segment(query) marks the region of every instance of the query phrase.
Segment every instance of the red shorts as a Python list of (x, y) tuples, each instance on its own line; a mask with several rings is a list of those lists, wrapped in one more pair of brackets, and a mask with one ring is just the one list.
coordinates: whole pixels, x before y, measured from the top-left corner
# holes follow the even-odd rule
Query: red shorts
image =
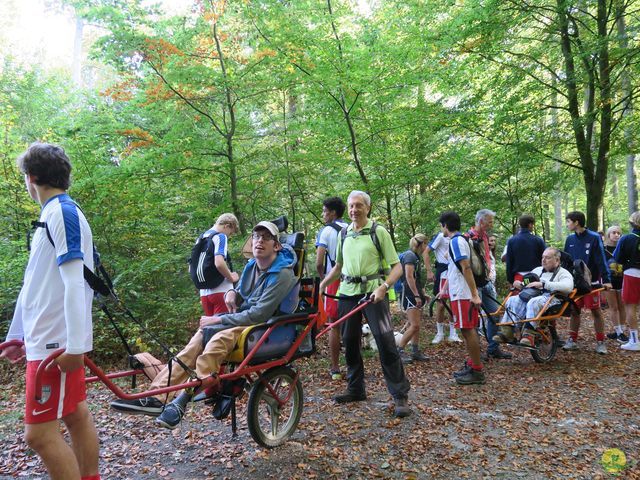
[(517, 281), (518, 281), (522, 282), (524, 278), (523, 274), (516, 272), (514, 275), (514, 282)]
[[(338, 318), (338, 301), (332, 298), (324, 297), (324, 305), (327, 318), (334, 320)], [(336, 295), (339, 289), (340, 281), (338, 280), (327, 286), (326, 293), (330, 295)]]
[(38, 424), (60, 419), (76, 411), (77, 405), (86, 399), (85, 368), (79, 368), (71, 372), (62, 373), (55, 365), (43, 372), (42, 381), (41, 401), (36, 401), (35, 396), (36, 372), (41, 361), (27, 361), (26, 381), (25, 424)]
[(584, 296), (578, 300), (576, 302), (577, 307), (581, 309), (583, 308), (591, 310), (598, 310), (601, 306), (600, 292), (596, 292)]
[(624, 275), (623, 277), (622, 292), (621, 296), (623, 303), (628, 304), (640, 304), (640, 277), (637, 277), (629, 275)]
[(200, 297), (205, 316), (211, 316), (226, 313), (228, 313), (228, 310), (224, 300), (225, 293), (216, 293)]
[[(472, 308), (471, 300), (456, 300), (451, 302), (451, 308), (453, 315), (456, 328), (463, 329), (471, 329), (479, 327), (479, 310), (476, 308)], [(471, 315), (469, 314), (471, 309)]]
[(440, 278), (439, 291), (439, 298), (442, 299), (449, 299), (450, 297), (448, 289), (448, 285), (447, 278)]

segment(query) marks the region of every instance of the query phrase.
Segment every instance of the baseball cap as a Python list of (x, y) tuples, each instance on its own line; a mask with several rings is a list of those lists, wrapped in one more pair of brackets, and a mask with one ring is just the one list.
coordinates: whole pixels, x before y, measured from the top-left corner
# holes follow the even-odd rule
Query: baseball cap
[(273, 236), (277, 238), (278, 236), (279, 231), (277, 226), (273, 223), (268, 221), (261, 221), (251, 230), (255, 232), (258, 229), (263, 228), (268, 230)]

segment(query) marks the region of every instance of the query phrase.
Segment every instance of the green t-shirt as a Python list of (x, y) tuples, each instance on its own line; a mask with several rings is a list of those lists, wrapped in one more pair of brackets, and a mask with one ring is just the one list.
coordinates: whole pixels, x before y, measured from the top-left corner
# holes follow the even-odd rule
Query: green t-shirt
[[(342, 274), (353, 277), (374, 275), (378, 273), (381, 265), (378, 251), (373, 243), (370, 234), (373, 221), (369, 219), (364, 228), (357, 233), (353, 231), (353, 223), (347, 227), (347, 234), (343, 244), (339, 241), (337, 247), (336, 261), (342, 265)], [(385, 228), (378, 224), (376, 228), (376, 234), (387, 265), (392, 266), (399, 262), (398, 256), (389, 233)], [(383, 279), (375, 279), (367, 282), (366, 284), (341, 282), (338, 293), (342, 295), (351, 296), (372, 292), (383, 283)]]

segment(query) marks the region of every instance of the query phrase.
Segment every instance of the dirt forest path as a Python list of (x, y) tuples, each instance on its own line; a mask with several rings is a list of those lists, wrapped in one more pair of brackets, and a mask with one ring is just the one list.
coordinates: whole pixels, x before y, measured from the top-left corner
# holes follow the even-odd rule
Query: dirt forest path
[[(107, 407), (112, 395), (103, 388), (91, 387), (89, 397), (101, 438), (101, 471), (103, 479), (301, 479), (388, 478), (392, 479), (465, 478), (543, 479), (554, 478), (595, 479), (620, 478), (640, 478), (640, 355), (621, 351), (615, 342), (608, 340), (609, 356), (596, 355), (591, 322), (585, 318), (579, 352), (559, 352), (552, 365), (535, 364), (527, 351), (517, 351), (512, 361), (491, 361), (487, 366), (487, 382), (485, 386), (456, 387), (450, 373), (458, 369), (465, 354), (462, 345), (444, 344), (425, 348), (431, 361), (406, 367), (412, 386), (410, 401), (415, 414), (404, 420), (393, 419), (377, 356), (369, 355), (366, 361), (368, 398), (365, 402), (337, 407), (329, 399), (345, 385), (328, 379), (323, 341), (318, 355), (295, 363), (301, 370), (305, 397), (304, 411), (297, 431), (284, 446), (271, 450), (260, 449), (249, 436), (245, 418), (246, 395), (239, 405), (240, 430), (237, 439), (231, 439), (230, 420), (215, 421), (206, 406), (200, 404), (190, 410), (182, 426), (172, 432), (156, 428), (150, 418), (116, 414)], [(0, 396), (0, 478), (47, 479), (40, 461), (27, 449), (22, 439), (22, 374), (16, 372), (11, 384), (2, 385)], [(602, 466), (602, 455), (613, 447), (626, 453), (626, 466), (616, 477)], [(561, 339), (566, 337), (566, 320), (560, 324)], [(427, 328), (431, 334), (432, 320), (427, 320)]]

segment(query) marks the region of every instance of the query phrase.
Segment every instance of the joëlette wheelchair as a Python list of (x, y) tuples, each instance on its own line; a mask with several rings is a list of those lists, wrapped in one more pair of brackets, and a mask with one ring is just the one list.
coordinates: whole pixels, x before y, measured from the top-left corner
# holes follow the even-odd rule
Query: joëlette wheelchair
[[(141, 367), (119, 372), (106, 374), (86, 354), (84, 358), (85, 367), (94, 375), (86, 378), (86, 383), (101, 382), (119, 398), (131, 400), (178, 391), (188, 388), (205, 389), (209, 387), (209, 395), (203, 396), (206, 403), (213, 405), (214, 418), (223, 419), (231, 413), (232, 430), (234, 437), (237, 433), (236, 401), (248, 390), (247, 417), (248, 429), (253, 439), (261, 446), (271, 448), (281, 445), (292, 435), (297, 427), (303, 408), (303, 389), (299, 371), (292, 365), (296, 359), (312, 355), (316, 351), (315, 334), (324, 321), (324, 311), (319, 300), (319, 278), (302, 278), (305, 258), (304, 233), (293, 233), (280, 240), (292, 246), (298, 256), (294, 271), (299, 280), (299, 302), (295, 313), (273, 317), (265, 323), (247, 327), (240, 338), (235, 348), (217, 373), (218, 383), (211, 376), (204, 379), (196, 377), (184, 383), (136, 393), (127, 393), (114, 383), (113, 379), (143, 375), (144, 371)], [(39, 399), (42, 389), (42, 372), (64, 351), (60, 348), (41, 362), (36, 375), (36, 398)], [(0, 344), (0, 350), (11, 345), (22, 345), (21, 341), (13, 340)]]
[[(589, 292), (579, 292), (574, 288), (568, 295), (557, 292), (551, 293), (538, 314), (532, 318), (520, 318), (513, 312), (507, 312), (506, 302), (511, 296), (518, 295), (520, 291), (512, 289), (502, 302), (497, 310), (487, 315), (486, 312), (482, 312), (486, 322), (493, 321), (493, 318), (502, 317), (506, 311), (509, 321), (499, 323), (499, 326), (514, 326), (514, 341), (502, 344), (529, 350), (534, 360), (538, 363), (548, 363), (554, 359), (559, 346), (563, 343), (559, 338), (555, 322), (562, 317), (571, 317), (572, 306), (577, 308), (576, 302), (585, 296), (605, 290), (599, 285), (594, 285)], [(519, 343), (523, 333), (524, 327), (528, 322), (536, 322), (538, 328), (532, 329), (535, 333), (535, 345), (530, 347)], [(559, 299), (560, 303), (552, 304), (554, 299)], [(486, 325), (482, 320), (481, 324)]]

